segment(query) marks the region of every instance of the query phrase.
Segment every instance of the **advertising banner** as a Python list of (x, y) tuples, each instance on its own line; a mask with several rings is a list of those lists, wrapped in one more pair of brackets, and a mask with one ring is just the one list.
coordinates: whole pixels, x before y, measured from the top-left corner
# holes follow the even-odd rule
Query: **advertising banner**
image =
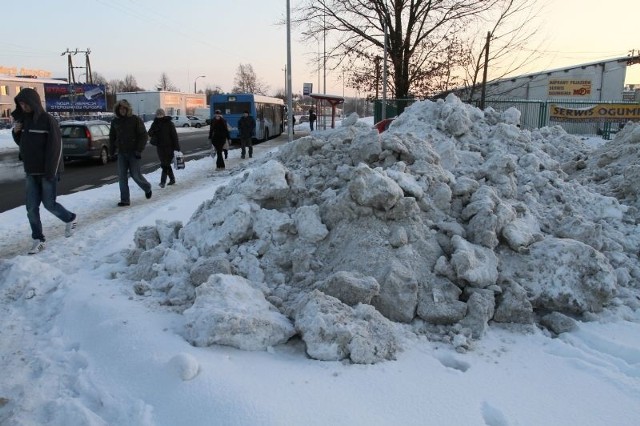
[(589, 121), (612, 122), (640, 121), (640, 104), (597, 104), (593, 106), (584, 108), (570, 108), (552, 104), (550, 106), (550, 121), (574, 122)]
[(579, 80), (557, 79), (550, 79), (548, 86), (548, 97), (590, 97), (592, 90), (592, 84), (591, 80)]
[(85, 84), (77, 84), (73, 85), (65, 84), (51, 84), (45, 83), (44, 86), (46, 109), (49, 112), (102, 112), (106, 111), (106, 104), (105, 87), (101, 85)]

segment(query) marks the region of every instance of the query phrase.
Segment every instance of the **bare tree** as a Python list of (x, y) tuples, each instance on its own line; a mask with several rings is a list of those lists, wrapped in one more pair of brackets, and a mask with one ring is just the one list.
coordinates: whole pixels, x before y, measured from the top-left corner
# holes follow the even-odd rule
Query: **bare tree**
[(160, 77), (160, 79), (157, 86), (159, 90), (170, 91), (179, 91), (179, 90), (171, 81), (168, 76), (165, 72), (163, 72)]
[(102, 85), (106, 86), (109, 84), (108, 83), (105, 77), (97, 72), (95, 72), (95, 71), (91, 73), (93, 83), (97, 85)]
[(266, 95), (269, 88), (270, 87), (260, 80), (259, 80), (251, 64), (239, 64), (234, 81), (234, 86), (232, 90), (233, 93), (251, 93), (255, 94)]
[(123, 83), (121, 89), (120, 87), (120, 91), (124, 92), (128, 92), (143, 91), (143, 89), (139, 87), (136, 80), (134, 76), (130, 74), (126, 74), (124, 79), (122, 83)]
[(328, 41), (325, 58), (330, 69), (341, 67), (350, 71), (349, 85), (360, 90), (370, 91), (380, 86), (380, 78), (375, 66), (378, 57), (383, 57), (385, 28), (387, 36), (388, 72), (392, 93), (398, 98), (405, 98), (411, 95), (425, 96), (460, 82), (455, 72), (468, 65), (471, 59), (464, 36), (468, 34), (468, 28), (484, 19), (491, 21), (491, 16), (511, 3), (523, 4), (528, 0), (479, 0), (471, 1), (449, 0), (371, 0), (367, 2), (360, 0), (303, 0), (294, 21), (302, 27), (304, 40), (316, 43), (320, 38)]
[(124, 87), (124, 83), (122, 80), (114, 79), (113, 79), (108, 82), (107, 87), (107, 91), (114, 94), (118, 92), (123, 92), (122, 88)]
[[(534, 23), (541, 10), (535, 2), (521, 2), (517, 0), (504, 0), (497, 11), (496, 17), (489, 28), (479, 27), (475, 37), (470, 37), (468, 46), (469, 58), (468, 65), (465, 70), (464, 86), (468, 87), (466, 96), (469, 101), (475, 98), (481, 85), (481, 76), (485, 66), (484, 62), (487, 45), (485, 35), (488, 31), (489, 41), (489, 47), (488, 64), (491, 69), (491, 80), (503, 78), (520, 70), (528, 63), (542, 56), (539, 46), (528, 48), (532, 37), (540, 29), (533, 25), (526, 26), (522, 25), (514, 26), (512, 22), (521, 22)], [(519, 56), (515, 52), (527, 52)]]
[(205, 90), (204, 92), (206, 96), (206, 99), (209, 99), (211, 95), (215, 94), (219, 94), (224, 93), (221, 88), (221, 87), (217, 85), (213, 87), (212, 87), (208, 85)]

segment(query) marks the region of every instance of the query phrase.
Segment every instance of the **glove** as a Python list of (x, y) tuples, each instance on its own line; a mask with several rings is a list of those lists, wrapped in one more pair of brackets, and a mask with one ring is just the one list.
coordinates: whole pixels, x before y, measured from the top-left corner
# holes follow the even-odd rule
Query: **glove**
[(136, 159), (140, 159), (142, 158), (141, 153), (137, 152), (135, 152), (135, 154), (134, 154)]

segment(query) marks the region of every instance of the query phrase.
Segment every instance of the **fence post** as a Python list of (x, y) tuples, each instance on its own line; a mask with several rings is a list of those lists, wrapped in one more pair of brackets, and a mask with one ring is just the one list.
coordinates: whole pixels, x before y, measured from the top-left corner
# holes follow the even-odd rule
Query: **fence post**
[(547, 102), (541, 102), (540, 105), (540, 110), (539, 117), (538, 128), (544, 127), (548, 117), (547, 115), (548, 111), (548, 107), (549, 101), (545, 101)]

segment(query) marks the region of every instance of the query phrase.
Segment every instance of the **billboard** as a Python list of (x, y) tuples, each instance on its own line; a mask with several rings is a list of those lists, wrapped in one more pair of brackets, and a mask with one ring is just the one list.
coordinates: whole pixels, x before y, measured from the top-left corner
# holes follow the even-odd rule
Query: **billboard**
[(92, 84), (63, 84), (45, 83), (44, 87), (46, 110), (49, 112), (102, 112), (106, 111), (106, 105), (105, 86)]
[(591, 80), (550, 79), (548, 86), (548, 97), (590, 97), (592, 92), (592, 84)]
[(554, 104), (550, 104), (550, 121), (574, 122), (587, 121), (615, 122), (640, 121), (640, 105), (636, 104), (598, 104), (584, 108), (578, 108), (564, 107)]
[(303, 95), (306, 96), (311, 94), (313, 89), (313, 84), (311, 83), (303, 83)]

